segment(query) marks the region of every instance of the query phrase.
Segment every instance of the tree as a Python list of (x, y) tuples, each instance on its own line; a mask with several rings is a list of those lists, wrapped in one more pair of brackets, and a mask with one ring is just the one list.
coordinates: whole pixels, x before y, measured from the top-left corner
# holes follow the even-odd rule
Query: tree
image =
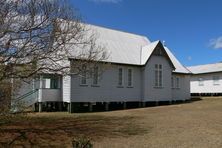
[(77, 10), (73, 9), (66, 0), (0, 0), (0, 75), (0, 83), (10, 83), (10, 79), (24, 79), (32, 77), (39, 73), (51, 73), (68, 74), (70, 66), (68, 59), (70, 57), (83, 61), (74, 66), (76, 67), (75, 74), (81, 73), (81, 68), (82, 64), (95, 64), (99, 61), (103, 60), (107, 58), (107, 54), (104, 47), (96, 43), (97, 35), (93, 30), (91, 30), (89, 25), (82, 23), (81, 18)]

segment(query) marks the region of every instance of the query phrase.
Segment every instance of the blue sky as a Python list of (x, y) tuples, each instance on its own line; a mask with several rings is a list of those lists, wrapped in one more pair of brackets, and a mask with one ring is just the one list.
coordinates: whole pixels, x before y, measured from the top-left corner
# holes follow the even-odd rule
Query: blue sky
[(213, 63), (222, 61), (222, 0), (72, 0), (72, 5), (79, 10), (85, 22), (92, 24), (133, 33), (137, 34), (144, 35), (152, 41), (158, 40), (165, 41), (167, 45), (178, 59), (186, 66)]

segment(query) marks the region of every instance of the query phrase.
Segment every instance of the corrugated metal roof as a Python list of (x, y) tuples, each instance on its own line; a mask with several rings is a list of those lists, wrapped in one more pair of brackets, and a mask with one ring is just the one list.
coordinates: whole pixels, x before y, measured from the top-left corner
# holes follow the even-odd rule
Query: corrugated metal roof
[(222, 63), (216, 63), (212, 64), (201, 65), (186, 67), (194, 74), (198, 74), (209, 73), (218, 72), (222, 72)]
[(139, 64), (143, 65), (146, 64), (147, 61), (153, 52), (155, 48), (158, 44), (160, 41), (157, 41), (153, 42), (143, 47), (142, 46), (141, 59), (141, 63)]
[(191, 73), (186, 67), (182, 65), (179, 61), (172, 53), (167, 47), (164, 47), (171, 60), (174, 65), (176, 69), (175, 68), (174, 72), (181, 73)]
[(130, 33), (119, 31), (106, 28), (92, 25), (90, 25), (90, 29), (94, 30), (98, 35), (97, 42), (100, 44), (105, 45), (106, 51), (107, 49), (110, 56), (107, 60), (109, 62), (117, 63), (130, 64), (137, 65), (141, 65), (140, 61), (141, 61), (140, 57), (141, 53), (140, 54), (142, 47), (143, 47), (150, 44), (150, 43), (149, 39), (144, 36), (138, 35), (137, 35)]
[[(92, 31), (98, 35), (97, 40), (97, 44), (101, 44), (106, 46), (105, 47), (110, 56), (104, 61), (108, 62), (135, 65), (144, 65), (147, 61), (156, 47), (160, 41), (150, 42), (150, 41), (147, 37), (130, 33), (115, 30), (97, 26), (92, 25), (88, 25), (88, 26)], [(176, 69), (175, 68), (175, 72), (182, 73), (190, 73), (175, 57), (166, 46), (165, 48), (166, 52), (171, 60)]]

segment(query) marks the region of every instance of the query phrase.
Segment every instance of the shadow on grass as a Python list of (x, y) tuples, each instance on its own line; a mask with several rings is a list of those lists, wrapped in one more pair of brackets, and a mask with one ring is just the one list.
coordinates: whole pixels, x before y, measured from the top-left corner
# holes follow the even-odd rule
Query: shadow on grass
[(198, 97), (194, 96), (196, 97), (191, 97), (190, 102), (190, 103), (200, 101), (204, 100), (200, 97)]
[(0, 125), (0, 147), (15, 146), (24, 145), (29, 147), (36, 146), (59, 146), (70, 145), (72, 138), (82, 136), (87, 136), (93, 140), (97, 140), (101, 139), (105, 137), (125, 137), (147, 133), (149, 129), (145, 129), (141, 127), (136, 123), (137, 117), (126, 116), (124, 117), (112, 117), (92, 115), (86, 115), (82, 116), (58, 117), (51, 116), (47, 117), (26, 117), (20, 118), (15, 121), (13, 120), (7, 124)]

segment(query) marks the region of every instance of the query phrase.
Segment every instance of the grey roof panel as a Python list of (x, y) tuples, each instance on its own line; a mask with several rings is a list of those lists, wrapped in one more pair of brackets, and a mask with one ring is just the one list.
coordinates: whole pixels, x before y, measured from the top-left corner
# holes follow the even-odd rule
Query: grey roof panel
[(175, 68), (174, 72), (181, 73), (188, 73), (186, 74), (191, 73), (186, 67), (182, 65), (179, 61), (172, 53), (167, 47), (164, 47), (170, 58), (176, 69)]
[(201, 65), (186, 67), (194, 74), (199, 74), (206, 73), (221, 72), (222, 70), (222, 63), (216, 63), (212, 64)]
[[(130, 33), (115, 30), (97, 26), (93, 25), (87, 25), (92, 32), (97, 34), (98, 35), (97, 40), (97, 44), (105, 45), (105, 47), (110, 56), (104, 61), (108, 62), (125, 64), (138, 65), (143, 65), (145, 64), (160, 41), (150, 42), (150, 41), (147, 37)], [(175, 68), (175, 72), (182, 73), (190, 73), (176, 58), (167, 47), (164, 47)]]

